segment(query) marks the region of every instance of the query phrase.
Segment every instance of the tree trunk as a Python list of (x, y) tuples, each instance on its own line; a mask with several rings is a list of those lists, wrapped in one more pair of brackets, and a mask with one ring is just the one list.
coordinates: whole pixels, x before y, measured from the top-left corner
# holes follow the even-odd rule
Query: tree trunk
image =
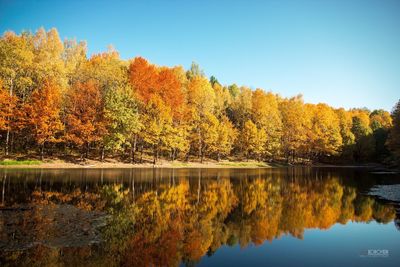
[(132, 145), (131, 144), (130, 151), (130, 163), (133, 164), (134, 164), (134, 159), (135, 161), (134, 156), (134, 149)]
[(6, 142), (5, 151), (5, 155), (8, 156), (9, 154), (9, 141), (10, 131), (8, 128), (6, 135)]
[[(9, 148), (9, 152), (11, 155), (14, 151), (15, 149), (14, 145), (15, 147), (15, 133), (11, 131), (10, 132), (10, 139)], [(24, 146), (24, 150), (27, 155), (28, 151), (27, 146)]]
[(143, 143), (140, 148), (140, 163), (144, 162), (143, 161)]
[(172, 149), (171, 153), (171, 157), (172, 163), (175, 159), (175, 149)]
[(185, 161), (188, 162), (189, 160), (191, 149), (191, 144), (189, 144), (189, 147), (185, 156)]
[(156, 147), (157, 146), (153, 145), (153, 165), (157, 164), (156, 163)]
[(102, 146), (101, 157), (101, 162), (103, 162), (105, 157), (105, 148), (106, 147)]
[(44, 158), (44, 147), (45, 143), (42, 143), (41, 148), (41, 149), (40, 153), (41, 157), (42, 162)]
[(137, 135), (135, 134), (133, 142), (133, 144), (131, 144), (131, 163), (134, 164), (135, 162), (135, 154), (137, 143)]
[(201, 133), (199, 129), (198, 133), (199, 137), (199, 155), (198, 155), (201, 160), (201, 164), (203, 162), (202, 155), (203, 154), (202, 151), (202, 142)]
[(87, 144), (85, 155), (85, 158), (88, 158), (89, 154), (90, 144), (88, 141)]
[[(10, 118), (6, 118), (8, 122), (8, 127), (6, 135), (6, 140), (5, 155), (8, 156), (9, 154), (9, 147), (10, 135), (9, 122)], [(9, 91), (9, 95), (12, 96), (13, 96), (13, 81), (14, 80), (10, 79), (10, 83), (11, 83)]]

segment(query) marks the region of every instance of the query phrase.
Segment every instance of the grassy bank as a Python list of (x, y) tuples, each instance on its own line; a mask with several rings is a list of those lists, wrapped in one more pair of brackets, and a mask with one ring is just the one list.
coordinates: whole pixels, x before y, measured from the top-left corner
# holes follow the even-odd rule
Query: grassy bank
[(0, 161), (0, 166), (12, 166), (29, 165), (38, 165), (42, 164), (42, 161), (36, 160), (11, 160), (8, 159)]

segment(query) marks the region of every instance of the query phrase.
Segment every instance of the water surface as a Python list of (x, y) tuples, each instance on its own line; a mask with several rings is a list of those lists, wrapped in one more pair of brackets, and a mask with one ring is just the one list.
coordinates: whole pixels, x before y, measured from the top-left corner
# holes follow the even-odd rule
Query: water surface
[(346, 168), (276, 168), (272, 169), (64, 169), (0, 170), (0, 266), (28, 265), (53, 266), (180, 266), (295, 266), (400, 266), (399, 200), (400, 176), (396, 174), (374, 173), (366, 169)]

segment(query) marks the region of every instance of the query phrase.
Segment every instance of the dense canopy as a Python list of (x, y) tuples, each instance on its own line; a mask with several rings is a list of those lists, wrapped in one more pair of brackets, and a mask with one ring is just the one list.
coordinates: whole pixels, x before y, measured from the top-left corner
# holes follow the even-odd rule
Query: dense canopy
[(399, 160), (399, 103), (392, 114), (383, 110), (353, 109), (347, 110), (334, 108), (326, 104), (305, 104), (301, 95), (289, 98), (285, 98), (260, 88), (252, 89), (245, 86), (221, 85), (213, 75), (209, 80), (195, 62), (187, 72), (180, 66), (170, 67), (154, 65), (141, 57), (123, 61), (116, 50), (111, 47), (106, 52), (86, 57), (86, 43), (69, 40), (62, 42), (56, 29), (46, 31), (42, 28), (33, 34), (26, 32), (19, 35), (8, 31), (0, 38), (0, 140), (5, 155), (37, 151), (42, 157), (46, 155), (70, 155), (96, 158), (113, 157), (134, 162), (151, 159), (155, 164), (159, 158), (174, 160), (233, 159), (254, 159), (265, 161), (279, 160), (290, 162), (327, 161), (333, 162)]

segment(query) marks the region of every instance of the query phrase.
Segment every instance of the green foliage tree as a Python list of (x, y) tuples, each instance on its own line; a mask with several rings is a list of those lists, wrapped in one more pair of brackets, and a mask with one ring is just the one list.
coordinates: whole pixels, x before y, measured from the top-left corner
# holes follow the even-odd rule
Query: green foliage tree
[(387, 141), (387, 145), (389, 149), (393, 154), (395, 158), (395, 161), (398, 167), (400, 164), (400, 101), (398, 101), (393, 109), (391, 116), (392, 117), (393, 125), (389, 132), (389, 136)]
[(374, 144), (372, 134), (372, 130), (369, 126), (369, 117), (366, 111), (360, 110), (354, 110), (353, 112), (354, 114), (352, 120), (352, 132), (355, 136), (355, 140), (354, 157), (355, 161), (363, 161), (368, 159), (372, 154), (374, 150)]
[(387, 140), (388, 136), (388, 132), (392, 125), (392, 119), (389, 112), (379, 109), (381, 110), (375, 110), (370, 113), (370, 127), (373, 132), (373, 135), (375, 148), (373, 160), (379, 161), (383, 161), (389, 156), (389, 152), (385, 144)]
[[(128, 87), (111, 91), (110, 89), (105, 96), (105, 101), (104, 114), (105, 120), (109, 122), (107, 126), (107, 132), (108, 134), (103, 137), (104, 139), (105, 149), (114, 151), (115, 150), (122, 150), (124, 145), (131, 145), (131, 161), (134, 162), (134, 152), (137, 140), (137, 135), (142, 126), (139, 120), (139, 116), (137, 104), (132, 94), (132, 90)], [(102, 159), (104, 158), (104, 154), (102, 154)]]
[(195, 77), (203, 77), (205, 76), (204, 72), (196, 62), (192, 62), (190, 69), (186, 72), (186, 75), (189, 80)]

